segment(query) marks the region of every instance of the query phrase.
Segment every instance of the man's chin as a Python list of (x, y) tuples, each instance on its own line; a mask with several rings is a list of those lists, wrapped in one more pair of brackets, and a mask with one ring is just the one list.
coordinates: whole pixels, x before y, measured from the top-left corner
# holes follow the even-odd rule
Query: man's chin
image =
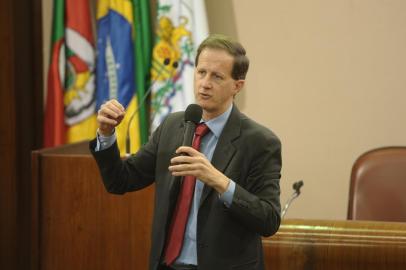
[(201, 107), (202, 107), (203, 110), (205, 110), (209, 109), (209, 104), (208, 106), (207, 102), (200, 100), (196, 100), (196, 104), (197, 104)]
[(212, 106), (211, 106), (208, 104), (204, 102), (197, 102), (197, 103), (204, 111), (208, 112), (212, 111)]

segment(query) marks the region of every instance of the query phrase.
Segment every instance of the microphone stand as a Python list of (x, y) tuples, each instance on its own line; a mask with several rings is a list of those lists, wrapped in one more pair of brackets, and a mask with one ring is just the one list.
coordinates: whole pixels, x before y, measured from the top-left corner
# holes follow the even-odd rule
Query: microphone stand
[(303, 181), (301, 180), (299, 181), (294, 183), (293, 186), (294, 192), (288, 200), (284, 207), (282, 211), (281, 217), (283, 218), (285, 215), (287, 211), (290, 206), (290, 205), (293, 201), (294, 200), (301, 194), (300, 189), (303, 185)]
[(157, 83), (163, 72), (165, 67), (169, 65), (170, 61), (170, 59), (169, 58), (165, 58), (163, 64), (159, 70), (156, 78), (150, 85), (148, 89), (144, 94), (141, 100), (138, 102), (136, 110), (133, 112), (128, 122), (126, 136), (126, 152), (125, 156), (127, 157), (130, 156), (131, 149), (130, 130), (130, 126), (134, 118), (142, 107), (143, 107), (148, 96), (152, 90), (155, 83)]
[[(173, 64), (173, 68), (174, 66), (175, 70), (172, 71), (171, 75), (167, 80), (165, 84), (167, 85), (170, 81), (172, 81), (172, 85), (173, 87), (174, 80), (173, 75), (174, 71), (176, 71), (177, 68), (179, 64), (175, 61)], [(150, 123), (153, 123), (154, 120), (156, 115), (158, 112), (159, 111), (154, 110), (153, 114), (150, 117)], [(159, 99), (157, 103), (160, 104), (165, 97), (162, 95)]]

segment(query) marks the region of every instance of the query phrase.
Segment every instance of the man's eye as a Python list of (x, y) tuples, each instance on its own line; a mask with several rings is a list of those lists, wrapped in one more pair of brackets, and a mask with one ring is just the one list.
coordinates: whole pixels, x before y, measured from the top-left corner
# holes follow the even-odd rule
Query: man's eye
[(204, 70), (200, 70), (199, 69), (198, 74), (203, 75), (205, 74), (205, 71)]
[(219, 75), (215, 75), (215, 79), (218, 80), (222, 80), (223, 78), (223, 77)]

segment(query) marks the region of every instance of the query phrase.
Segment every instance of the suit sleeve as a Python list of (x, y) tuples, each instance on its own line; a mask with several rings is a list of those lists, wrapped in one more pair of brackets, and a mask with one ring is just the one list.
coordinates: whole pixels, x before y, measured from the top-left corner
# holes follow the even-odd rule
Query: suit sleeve
[(257, 151), (253, 154), (246, 177), (241, 183), (244, 183), (244, 186), (237, 183), (236, 186), (232, 204), (229, 210), (235, 218), (236, 218), (251, 230), (256, 232), (263, 236), (270, 236), (276, 233), (279, 227), (281, 221), (280, 212), (280, 190), (279, 183), (281, 175), (281, 143), (277, 137), (273, 136), (266, 139), (261, 145), (261, 149)]
[(100, 171), (106, 190), (111, 193), (118, 194), (122, 194), (126, 192), (138, 190), (148, 186), (154, 182), (155, 173), (156, 154), (162, 127), (159, 127), (151, 137), (147, 144), (140, 148), (140, 150), (135, 154), (124, 160), (121, 159), (119, 150), (116, 142), (110, 147), (100, 151), (95, 151), (96, 139), (92, 140), (89, 145), (90, 150), (95, 159)]

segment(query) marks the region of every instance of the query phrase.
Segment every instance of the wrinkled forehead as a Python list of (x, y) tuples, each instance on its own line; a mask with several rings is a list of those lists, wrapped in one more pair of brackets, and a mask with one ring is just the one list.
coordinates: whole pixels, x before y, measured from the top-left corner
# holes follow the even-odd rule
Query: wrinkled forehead
[(234, 60), (234, 56), (224, 48), (214, 47), (206, 46), (208, 47), (204, 47), (200, 53), (198, 59), (197, 58), (198, 62), (199, 62), (204, 51), (205, 53), (210, 52), (215, 53), (222, 54), (226, 55)]
[(234, 57), (231, 55), (226, 51), (222, 49), (212, 48), (207, 48), (203, 49), (199, 56), (198, 61), (197, 69), (202, 68), (220, 69), (224, 72), (229, 71), (226, 73), (231, 75), (232, 68), (234, 63)]

